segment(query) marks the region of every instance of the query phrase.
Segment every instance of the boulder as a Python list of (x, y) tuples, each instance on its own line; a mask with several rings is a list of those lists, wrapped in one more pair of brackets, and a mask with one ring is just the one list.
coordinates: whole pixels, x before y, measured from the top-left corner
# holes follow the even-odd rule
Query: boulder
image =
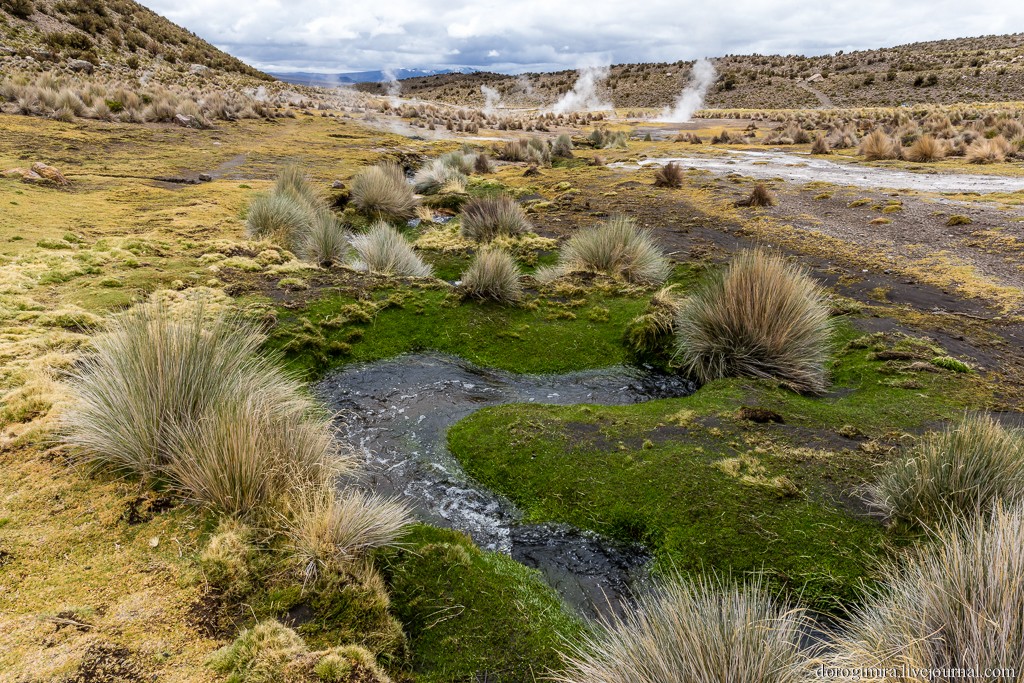
[(199, 129), (203, 128), (201, 121), (194, 116), (182, 114), (176, 114), (172, 120), (175, 124), (186, 128)]
[(209, 71), (209, 67), (201, 64), (194, 64), (196, 63), (190, 65), (189, 70), (191, 74), (201, 75), (206, 73)]
[(65, 176), (56, 168), (41, 162), (34, 162), (31, 167), (31, 171), (46, 180), (60, 186), (66, 186), (70, 183)]
[(200, 173), (198, 176), (198, 180), (202, 182), (211, 182), (213, 179), (212, 175), (208, 173)]
[(824, 78), (821, 73), (816, 73), (806, 79), (807, 83), (813, 83), (818, 82), (824, 80)]
[(72, 59), (67, 62), (68, 67), (74, 72), (79, 72), (88, 74), (92, 74), (95, 66), (89, 61), (78, 59)]

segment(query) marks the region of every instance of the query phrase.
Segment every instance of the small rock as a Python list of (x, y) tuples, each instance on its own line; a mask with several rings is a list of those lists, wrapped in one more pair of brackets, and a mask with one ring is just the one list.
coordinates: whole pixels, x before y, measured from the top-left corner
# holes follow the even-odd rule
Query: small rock
[(203, 127), (200, 121), (195, 116), (180, 114), (176, 114), (173, 120), (175, 124), (186, 128), (199, 129)]
[(738, 419), (750, 421), (761, 424), (768, 423), (776, 423), (780, 424), (784, 423), (782, 416), (776, 412), (766, 408), (743, 406), (739, 410), (737, 415)]
[(31, 170), (43, 178), (55, 184), (62, 186), (68, 186), (69, 182), (63, 174), (58, 169), (41, 162), (36, 162), (32, 164)]
[(89, 74), (93, 74), (94, 66), (92, 63), (85, 60), (77, 59), (72, 59), (67, 62), (68, 67), (74, 72), (80, 72)]
[(153, 537), (149, 540), (148, 544), (151, 548), (155, 548), (159, 545), (160, 541), (159, 537)]
[(331, 185), (332, 189), (337, 189), (335, 190), (343, 189), (345, 188), (345, 184), (341, 181), (340, 180), (336, 180)]
[(198, 176), (198, 180), (202, 182), (211, 182), (213, 179), (212, 175), (208, 173), (200, 173)]
[(189, 70), (191, 74), (204, 74), (209, 71), (209, 67), (201, 64), (196, 64), (194, 63), (190, 65)]

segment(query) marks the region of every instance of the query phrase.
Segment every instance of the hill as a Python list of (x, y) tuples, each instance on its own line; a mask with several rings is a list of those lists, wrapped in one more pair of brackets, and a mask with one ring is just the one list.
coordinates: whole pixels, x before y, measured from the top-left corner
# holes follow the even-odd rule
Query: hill
[[(714, 60), (718, 76), (707, 97), (706, 106), (716, 108), (801, 108), (825, 106), (896, 106), (909, 103), (943, 103), (1024, 100), (1024, 33), (914, 43), (895, 47), (819, 56), (727, 55)], [(550, 104), (572, 87), (578, 74), (572, 70), (547, 73), (531, 73), (514, 76), (486, 72), (426, 76), (401, 81), (403, 95), (473, 106), (485, 104), (480, 86), (494, 87), (508, 106), (536, 106)], [(603, 86), (603, 94), (618, 107), (662, 107), (672, 104), (687, 82), (693, 62), (680, 61), (669, 63), (614, 64)], [(356, 87), (371, 93), (384, 93), (381, 84), (363, 83)]]
[(14, 71), (41, 65), (48, 68), (61, 64), (80, 71), (96, 69), (112, 72), (145, 71), (158, 66), (181, 72), (209, 69), (265, 80), (272, 78), (224, 52), (187, 30), (131, 0), (0, 0), (0, 59), (5, 71)]

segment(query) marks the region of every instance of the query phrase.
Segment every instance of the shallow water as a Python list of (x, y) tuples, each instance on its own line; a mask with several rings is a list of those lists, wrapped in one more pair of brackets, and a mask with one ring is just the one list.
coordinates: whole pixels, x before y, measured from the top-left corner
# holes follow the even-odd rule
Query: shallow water
[(541, 570), (549, 583), (574, 607), (591, 616), (613, 610), (647, 577), (650, 557), (642, 548), (617, 546), (597, 536), (562, 525), (523, 524), (521, 513), (511, 502), (471, 480), (445, 446), (448, 427), (482, 407), (513, 402), (532, 402), (565, 405), (581, 403), (623, 405), (693, 393), (695, 386), (687, 380), (644, 373), (623, 367), (554, 375), (523, 375), (480, 368), (460, 359), (428, 352), (347, 367), (320, 381), (315, 390), (339, 415), (340, 434), (365, 460), (368, 487), (409, 501), (423, 521), (465, 532), (482, 548), (508, 554), (522, 563)]
[(810, 156), (778, 151), (729, 150), (727, 154), (712, 156), (685, 156), (644, 159), (637, 164), (616, 163), (611, 166), (623, 168), (638, 168), (651, 165), (663, 166), (674, 161), (687, 168), (693, 168), (722, 174), (735, 173), (760, 179), (781, 178), (788, 182), (803, 183), (815, 181), (875, 189), (905, 189), (918, 191), (944, 193), (968, 193), (1014, 192), (1024, 190), (1024, 178), (974, 174), (914, 172), (852, 164), (844, 164)]

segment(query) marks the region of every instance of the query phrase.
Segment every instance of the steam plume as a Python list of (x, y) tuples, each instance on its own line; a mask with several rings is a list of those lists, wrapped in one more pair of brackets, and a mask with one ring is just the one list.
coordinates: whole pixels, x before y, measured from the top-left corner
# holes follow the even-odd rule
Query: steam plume
[(673, 107), (664, 109), (661, 114), (656, 120), (663, 122), (683, 123), (691, 120), (693, 113), (702, 106), (707, 91), (714, 82), (716, 77), (716, 72), (713, 64), (706, 59), (700, 59), (694, 65), (691, 71), (689, 82), (677, 99)]
[(501, 95), (496, 89), (486, 85), (481, 85), (481, 91), (485, 98), (485, 104), (482, 112), (487, 116), (491, 116), (495, 114), (496, 110), (500, 104), (501, 100)]
[(579, 111), (596, 111), (613, 109), (613, 104), (603, 101), (597, 92), (598, 86), (608, 77), (610, 70), (606, 65), (597, 67), (586, 67), (580, 70), (578, 78), (572, 89), (561, 97), (553, 106), (551, 112), (558, 114)]

